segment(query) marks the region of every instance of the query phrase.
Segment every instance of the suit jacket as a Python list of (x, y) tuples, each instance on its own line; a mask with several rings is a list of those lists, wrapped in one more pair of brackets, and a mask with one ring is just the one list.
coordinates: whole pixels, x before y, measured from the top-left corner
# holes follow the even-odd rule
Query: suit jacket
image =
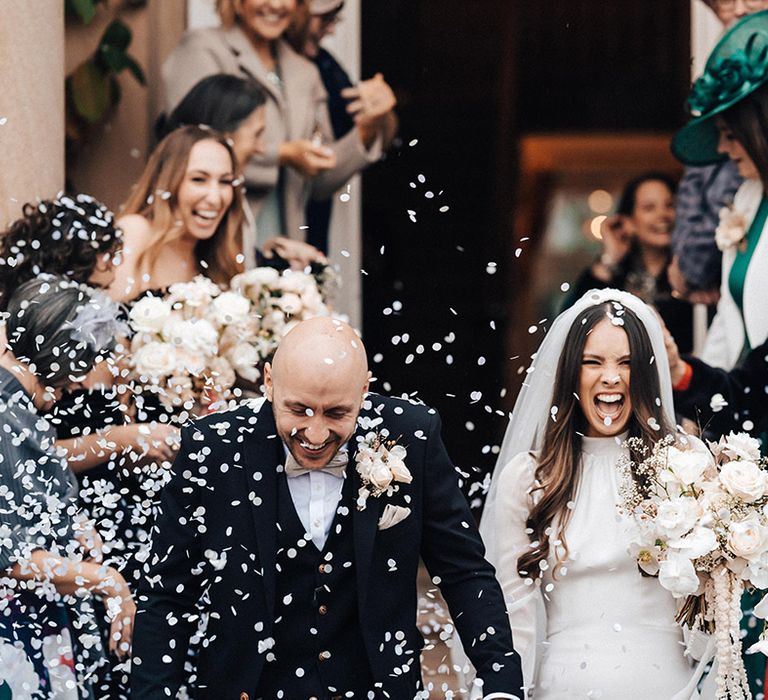
[[(271, 641), (275, 604), (276, 511), (278, 476), (284, 460), (283, 444), (277, 435), (271, 404), (265, 401), (258, 411), (246, 403), (235, 410), (211, 415), (185, 428), (172, 479), (164, 490), (148, 571), (138, 591), (138, 609), (133, 647), (132, 696), (135, 700), (173, 696), (184, 679), (183, 668), (189, 637), (195, 625), (195, 605), (205, 590), (210, 618), (198, 665), (198, 697), (229, 699), (246, 693), (253, 697)], [(424, 643), (416, 626), (416, 581), (420, 556), (441, 589), (478, 676), (484, 680), (484, 692), (521, 693), (522, 678), (519, 655), (514, 650), (503, 597), (492, 566), (484, 559), (484, 550), (471, 513), (441, 439), (439, 417), (432, 409), (406, 401), (370, 395), (360, 419), (376, 419), (408, 449), (406, 461), (414, 480), (392, 496), (370, 497), (362, 511), (352, 501), (355, 562), (362, 633), (373, 677), (391, 699), (413, 698), (421, 672), (417, 663), (403, 674), (404, 656), (397, 633), (405, 633), (405, 647), (417, 655)], [(410, 507), (410, 515), (390, 529), (378, 530), (378, 521), (387, 503)], [(352, 456), (346, 476), (355, 480), (351, 491), (354, 496), (362, 485)], [(359, 425), (356, 436), (365, 435), (370, 429)], [(357, 443), (354, 436), (350, 444), (351, 456)]]
[[(674, 398), (676, 412), (686, 417), (699, 421), (702, 426), (716, 433), (723, 434), (732, 430), (741, 431), (746, 420), (751, 420), (758, 430), (765, 425), (768, 412), (768, 341), (750, 352), (739, 367), (729, 372), (709, 365), (693, 357), (684, 358), (694, 368), (690, 384), (686, 391), (676, 391)], [(727, 404), (718, 410), (713, 410), (711, 398), (719, 393)]]
[(686, 167), (677, 190), (675, 212), (675, 223), (672, 235), (672, 248), (688, 287), (694, 290), (718, 289), (721, 280), (722, 255), (715, 242), (715, 231), (718, 225), (720, 209), (733, 202), (734, 195), (743, 181), (733, 160), (727, 159), (715, 165)]
[[(209, 28), (187, 32), (163, 65), (164, 110), (171, 111), (200, 79), (216, 73), (225, 73), (254, 79), (263, 89), (267, 97), (264, 153), (251, 159), (245, 170), (249, 204), (256, 218), (267, 194), (280, 184), (282, 188), (284, 236), (304, 240), (305, 208), (309, 198), (327, 199), (353, 175), (381, 156), (381, 145), (379, 140), (366, 152), (356, 128), (338, 140), (334, 140), (327, 104), (327, 96), (316, 66), (298, 54), (283, 40), (276, 41), (276, 48), (282, 89), (272, 81), (243, 31), (236, 24), (229, 28)], [(278, 149), (282, 143), (297, 139), (312, 139), (318, 132), (337, 155), (337, 166), (312, 178), (306, 178), (290, 167), (280, 168), (278, 161)], [(253, 267), (251, 252), (255, 246), (253, 231), (245, 231), (246, 267)]]
[[(750, 260), (744, 283), (743, 300), (743, 315), (731, 294), (729, 286), (729, 276), (735, 257), (735, 250), (731, 249), (723, 253), (723, 263), (720, 300), (701, 357), (708, 364), (728, 370), (733, 368), (738, 361), (747, 338), (753, 348), (764, 342), (768, 336), (768, 253), (768, 233), (764, 230)], [(753, 221), (763, 195), (763, 186), (761, 180), (747, 179), (739, 188), (734, 199), (734, 210), (744, 215), (747, 222)]]

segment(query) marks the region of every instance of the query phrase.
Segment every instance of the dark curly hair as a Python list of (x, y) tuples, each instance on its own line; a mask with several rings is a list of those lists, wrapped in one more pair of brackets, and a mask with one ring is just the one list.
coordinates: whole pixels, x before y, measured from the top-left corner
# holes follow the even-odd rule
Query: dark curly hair
[(36, 204), (28, 203), (23, 206), (21, 218), (12, 223), (8, 229), (0, 235), (0, 312), (6, 311), (10, 297), (21, 284), (43, 273), (60, 275), (81, 283), (86, 283), (93, 273), (99, 260), (106, 254), (117, 254), (122, 243), (122, 232), (115, 227), (113, 214), (107, 207), (87, 195), (80, 194), (72, 196), (60, 194), (53, 200), (44, 200)]

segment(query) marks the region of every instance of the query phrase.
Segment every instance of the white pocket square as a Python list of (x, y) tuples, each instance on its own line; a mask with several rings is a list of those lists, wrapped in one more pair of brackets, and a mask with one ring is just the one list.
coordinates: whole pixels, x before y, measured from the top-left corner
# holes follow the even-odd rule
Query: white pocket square
[(378, 522), (378, 530), (385, 530), (395, 526), (411, 514), (411, 508), (387, 504)]

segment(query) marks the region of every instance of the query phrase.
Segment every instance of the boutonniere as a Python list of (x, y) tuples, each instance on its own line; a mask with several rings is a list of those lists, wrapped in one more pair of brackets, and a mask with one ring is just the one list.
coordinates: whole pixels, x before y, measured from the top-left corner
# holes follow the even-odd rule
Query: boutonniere
[(724, 252), (732, 248), (737, 247), (742, 251), (746, 248), (746, 236), (748, 223), (744, 215), (734, 209), (733, 204), (720, 209), (719, 216), (719, 223), (715, 232), (715, 241), (719, 250)]
[(359, 490), (357, 501), (357, 509), (361, 511), (365, 509), (367, 500), (370, 496), (379, 497), (384, 494), (390, 496), (399, 489), (399, 483), (411, 484), (412, 476), (404, 461), (407, 455), (407, 450), (395, 440), (388, 440), (380, 431), (369, 432), (364, 436), (358, 437), (358, 446), (355, 456), (356, 468), (364, 485)]

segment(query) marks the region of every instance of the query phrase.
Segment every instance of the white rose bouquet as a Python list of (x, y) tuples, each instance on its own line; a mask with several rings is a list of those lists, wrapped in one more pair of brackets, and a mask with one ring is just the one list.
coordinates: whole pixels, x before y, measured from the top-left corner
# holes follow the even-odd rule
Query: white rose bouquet
[(258, 384), (263, 364), (270, 359), (282, 337), (298, 322), (316, 316), (327, 316), (332, 314), (326, 302), (328, 286), (336, 283), (326, 269), (304, 272), (260, 267), (233, 277), (229, 291), (223, 291), (207, 277), (199, 276), (190, 282), (173, 284), (165, 297), (147, 296), (134, 303), (128, 318), (135, 334), (132, 340), (130, 364), (133, 379), (158, 395), (163, 405), (173, 412), (203, 407), (215, 407), (232, 397), (237, 377), (252, 385)]
[[(233, 278), (231, 284), (233, 290), (250, 301), (256, 320), (251, 326), (251, 336), (241, 337), (234, 351), (238, 357), (247, 357), (249, 362), (257, 358), (257, 368), (248, 379), (255, 382), (260, 375), (260, 368), (270, 359), (282, 337), (299, 322), (313, 317), (333, 315), (327, 301), (326, 288), (317, 281), (325, 279), (321, 274), (287, 269), (281, 272), (271, 268), (258, 267), (240, 274)], [(250, 345), (250, 351), (244, 345)]]
[(165, 407), (174, 412), (213, 405), (230, 397), (231, 389), (235, 382), (237, 365), (230, 360), (239, 338), (249, 336), (249, 324), (252, 314), (251, 301), (236, 292), (222, 292), (218, 286), (202, 275), (190, 282), (171, 285), (167, 297), (147, 296), (134, 303), (129, 315), (129, 321), (135, 333), (132, 339), (130, 363), (133, 379), (157, 395)]
[[(649, 453), (639, 439), (631, 438), (627, 441), (630, 452), (643, 458), (640, 462), (626, 458), (619, 463), (624, 477), (622, 492), (624, 509), (634, 517), (638, 525), (638, 541), (633, 544), (632, 551), (642, 572), (657, 577), (661, 585), (682, 601), (677, 621), (692, 629), (699, 629), (715, 634), (717, 661), (717, 698), (750, 698), (741, 655), (740, 621), (741, 615), (740, 601), (745, 585), (761, 589), (768, 588), (768, 474), (766, 460), (760, 457), (759, 443), (748, 435), (731, 433), (716, 443), (706, 444), (688, 435), (676, 444), (672, 436), (660, 440)], [(751, 648), (750, 652), (762, 651), (768, 643), (765, 639)]]

